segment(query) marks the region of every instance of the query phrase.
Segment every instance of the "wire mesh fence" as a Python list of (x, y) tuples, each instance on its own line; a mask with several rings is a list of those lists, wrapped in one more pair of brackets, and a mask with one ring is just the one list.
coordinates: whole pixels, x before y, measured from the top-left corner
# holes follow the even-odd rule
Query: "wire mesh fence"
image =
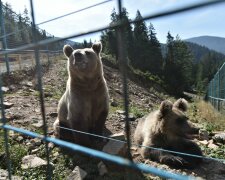
[(211, 103), (218, 111), (225, 112), (225, 64), (223, 64), (216, 74), (215, 74), (213, 79), (210, 82), (208, 86), (207, 97), (207, 98)]
[[(34, 1), (30, 0), (31, 12), (31, 21), (26, 13), (24, 16), (15, 13), (11, 9), (0, 2), (1, 6), (1, 34), (0, 38), (1, 46), (0, 55), (1, 65), (1, 73), (14, 71), (15, 70), (22, 70), (23, 68), (35, 66), (36, 68), (37, 80), (37, 87), (39, 99), (40, 112), (43, 122), (43, 133), (39, 134), (25, 129), (9, 125), (6, 122), (5, 110), (3, 107), (4, 101), (3, 92), (0, 90), (1, 102), (1, 109), (2, 113), (1, 120), (1, 127), (4, 131), (5, 147), (6, 156), (7, 156), (8, 175), (9, 179), (12, 179), (12, 165), (10, 161), (9, 140), (9, 130), (35, 138), (40, 139), (45, 142), (45, 152), (47, 161), (46, 176), (47, 179), (52, 179), (52, 174), (53, 174), (50, 161), (49, 144), (50, 142), (63, 147), (66, 147), (74, 151), (79, 152), (112, 162), (118, 165), (157, 175), (164, 178), (181, 179), (189, 179), (193, 177), (169, 172), (149, 166), (132, 162), (132, 157), (130, 153), (131, 144), (130, 133), (129, 111), (127, 77), (126, 67), (127, 67), (126, 49), (124, 39), (123, 29), (126, 25), (122, 18), (122, 1), (118, 0), (118, 10), (120, 17), (118, 23), (108, 26), (101, 27), (84, 32), (57, 38), (49, 34), (45, 31), (39, 28), (35, 22), (33, 2)], [(47, 63), (54, 62), (56, 56), (60, 55), (64, 44), (68, 43), (67, 39), (78, 37), (103, 31), (110, 28), (115, 28), (118, 32), (118, 51), (119, 59), (123, 81), (124, 108), (125, 112), (125, 129), (127, 140), (126, 142), (121, 142), (127, 144), (127, 155), (128, 159), (126, 159), (113, 155), (106, 154), (106, 153), (74, 144), (48, 136), (48, 125), (46, 117), (44, 92), (42, 78), (41, 65)], [(209, 1), (173, 10), (146, 16), (141, 19), (130, 20), (128, 23), (133, 23), (142, 20), (146, 20), (163, 17), (211, 5), (218, 3), (225, 2), (220, 0), (216, 0), (214, 1)], [(210, 84), (214, 85), (217, 80), (222, 89), (216, 89), (217, 87), (213, 86), (214, 89), (210, 88), (209, 92), (213, 92), (214, 97), (225, 99), (220, 95), (224, 94), (224, 68), (221, 68), (223, 73), (218, 73), (217, 79), (213, 80)], [(103, 2), (84, 8), (80, 10), (63, 15), (38, 24), (40, 25), (88, 9), (108, 2), (110, 1), (103, 1)], [(12, 24), (10, 18), (13, 18), (16, 23)], [(0, 87), (2, 87), (2, 80), (0, 83)], [(215, 99), (211, 101), (215, 104)]]

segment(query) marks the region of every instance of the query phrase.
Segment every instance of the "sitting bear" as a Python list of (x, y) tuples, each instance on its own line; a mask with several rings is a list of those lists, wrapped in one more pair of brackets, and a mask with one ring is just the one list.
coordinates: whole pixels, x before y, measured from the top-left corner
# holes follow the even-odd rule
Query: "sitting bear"
[[(189, 124), (188, 119), (185, 114), (185, 111), (187, 111), (188, 105), (187, 101), (184, 99), (179, 99), (173, 104), (169, 101), (166, 100), (162, 102), (159, 109), (151, 113), (144, 119), (140, 119), (136, 128), (134, 136), (136, 143), (143, 146), (147, 146), (155, 148), (159, 148), (167, 150), (174, 151), (202, 156), (201, 150), (196, 143), (190, 140), (193, 135), (198, 133), (198, 129), (193, 127)], [(142, 158), (150, 158), (151, 160), (166, 164), (172, 167), (177, 168), (193, 168), (201, 162), (203, 158), (200, 158), (178, 154), (170, 152), (163, 151), (142, 147), (140, 147)]]
[[(64, 45), (63, 51), (68, 60), (67, 69), (68, 67), (68, 79), (66, 89), (58, 104), (58, 115), (56, 120), (54, 123), (54, 132), (55, 136), (61, 139), (68, 140), (81, 145), (90, 146), (90, 137), (81, 133), (74, 132), (64, 129), (68, 128), (80, 131), (97, 134), (102, 134), (109, 108), (109, 98), (107, 85), (105, 79), (103, 75), (103, 66), (101, 60), (100, 54), (102, 49), (102, 44), (99, 42), (93, 44), (92, 48), (79, 49), (75, 50), (69, 45)], [(66, 128), (58, 128), (60, 127), (64, 127)]]

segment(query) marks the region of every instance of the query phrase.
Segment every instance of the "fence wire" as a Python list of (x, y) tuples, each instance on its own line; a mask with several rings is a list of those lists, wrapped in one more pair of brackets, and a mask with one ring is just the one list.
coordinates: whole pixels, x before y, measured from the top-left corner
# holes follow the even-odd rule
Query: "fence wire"
[(223, 114), (225, 111), (225, 63), (224, 63), (214, 76), (214, 78), (209, 82), (208, 87), (207, 93), (207, 97), (206, 97), (209, 101), (217, 110), (222, 112)]
[[(1, 34), (0, 39), (3, 44), (0, 52), (0, 56), (6, 64), (8, 74), (10, 71), (10, 55), (13, 53), (20, 53), (25, 50), (32, 50), (34, 53), (37, 70), (38, 88), (40, 105), (44, 127), (43, 126), (44, 136), (21, 128), (17, 128), (6, 124), (3, 105), (3, 96), (2, 91), (0, 91), (2, 116), (1, 121), (2, 123), (0, 127), (4, 129), (5, 147), (7, 156), (9, 179), (12, 179), (11, 170), (8, 137), (7, 131), (12, 130), (22, 134), (41, 139), (46, 142), (45, 150), (46, 150), (47, 165), (46, 174), (47, 179), (52, 179), (52, 173), (50, 167), (50, 161), (49, 156), (48, 143), (52, 142), (60, 146), (65, 147), (80, 152), (97, 157), (101, 159), (116, 163), (116, 164), (139, 170), (145, 172), (154, 174), (164, 178), (181, 179), (192, 179), (193, 177), (176, 174), (142, 164), (136, 164), (132, 162), (132, 157), (130, 153), (130, 131), (128, 113), (129, 115), (128, 90), (127, 83), (126, 66), (127, 64), (125, 50), (125, 44), (123, 38), (123, 27), (124, 25), (121, 19), (118, 23), (108, 26), (100, 27), (96, 29), (92, 29), (87, 32), (83, 32), (65, 36), (66, 37), (56, 38), (36, 26), (71, 15), (102, 4), (109, 2), (113, 0), (107, 0), (67, 14), (42, 22), (36, 25), (34, 14), (33, 1), (30, 0), (31, 12), (32, 21), (15, 13), (8, 7), (4, 6), (0, 0), (1, 30)], [(118, 40), (119, 60), (121, 64), (121, 70), (123, 77), (123, 90), (124, 98), (125, 120), (125, 127), (127, 138), (127, 142), (128, 147), (127, 152), (129, 160), (116, 156), (111, 155), (95, 150), (84, 147), (47, 136), (47, 129), (44, 100), (42, 84), (40, 53), (45, 50), (49, 53), (51, 51), (61, 51), (62, 47), (70, 38), (74, 38), (103, 31), (111, 28), (119, 28)], [(139, 19), (132, 20), (128, 23), (133, 23), (144, 20), (148, 20), (163, 17), (180, 13), (191, 10), (225, 2), (224, 0), (215, 0), (213, 1), (208, 1), (188, 6), (162, 12), (151, 15), (151, 14)], [(215, 80), (211, 81), (212, 88), (209, 88), (209, 97), (220, 98), (224, 91), (224, 74), (225, 70), (224, 65), (220, 72), (216, 75)], [(7, 19), (7, 14), (11, 13), (15, 17), (17, 24), (12, 25), (6, 23), (11, 19)], [(122, 5), (122, 0), (118, 0), (119, 17), (121, 17)], [(223, 87), (222, 89), (218, 89), (215, 85), (216, 81), (219, 83), (219, 87)], [(0, 79), (0, 89), (2, 86), (2, 82)], [(17, 30), (11, 31), (12, 27)], [(222, 98), (224, 101), (224, 96)]]

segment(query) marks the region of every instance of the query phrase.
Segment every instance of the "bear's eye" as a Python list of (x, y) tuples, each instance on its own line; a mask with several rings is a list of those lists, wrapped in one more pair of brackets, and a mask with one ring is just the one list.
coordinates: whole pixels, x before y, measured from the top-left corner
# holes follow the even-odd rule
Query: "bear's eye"
[(85, 53), (87, 56), (91, 55), (91, 52), (87, 51), (85, 51)]

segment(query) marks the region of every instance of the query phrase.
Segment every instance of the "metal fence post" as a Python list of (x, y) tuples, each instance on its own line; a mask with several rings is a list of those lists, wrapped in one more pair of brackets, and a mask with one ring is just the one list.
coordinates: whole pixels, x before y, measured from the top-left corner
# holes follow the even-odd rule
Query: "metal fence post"
[[(6, 34), (5, 29), (5, 24), (3, 14), (3, 10), (2, 1), (0, 0), (0, 21), (1, 33), (3, 37), (2, 36), (3, 42), (3, 49), (6, 49), (4, 50), (8, 49), (7, 46), (7, 42), (5, 34)], [(10, 73), (10, 69), (8, 55), (6, 52), (5, 57), (5, 59), (7, 72), (8, 74)]]
[(125, 118), (125, 126), (127, 141), (127, 153), (128, 157), (132, 162), (132, 156), (130, 152), (130, 134), (129, 115), (129, 103), (128, 99), (129, 99), (128, 95), (127, 76), (127, 68), (128, 66), (126, 52), (125, 47), (124, 36), (125, 38), (124, 31), (124, 27), (125, 25), (123, 21), (122, 12), (122, 0), (118, 0), (119, 17), (119, 21), (120, 25), (118, 31), (118, 50), (120, 67), (121, 67), (120, 69), (122, 73), (123, 85), (124, 102)]
[[(42, 85), (42, 76), (39, 51), (39, 47), (37, 46), (35, 48), (35, 53), (36, 69), (38, 82), (38, 86), (40, 102), (42, 115), (43, 123), (43, 128), (45, 139), (47, 136), (47, 127), (45, 113), (44, 96)], [(32, 22), (32, 26), (33, 42), (37, 45), (38, 39), (37, 40), (36, 30), (36, 26), (34, 14), (33, 1), (34, 0), (30, 0), (31, 12)], [(46, 140), (45, 145), (46, 154), (47, 164), (46, 175), (47, 179), (51, 179), (52, 177), (52, 171), (50, 165), (50, 161), (48, 143)]]
[[(218, 72), (218, 98), (220, 98), (221, 98), (220, 93), (220, 69)], [(218, 99), (218, 105), (217, 108), (218, 106), (218, 111), (220, 111), (220, 100)]]

